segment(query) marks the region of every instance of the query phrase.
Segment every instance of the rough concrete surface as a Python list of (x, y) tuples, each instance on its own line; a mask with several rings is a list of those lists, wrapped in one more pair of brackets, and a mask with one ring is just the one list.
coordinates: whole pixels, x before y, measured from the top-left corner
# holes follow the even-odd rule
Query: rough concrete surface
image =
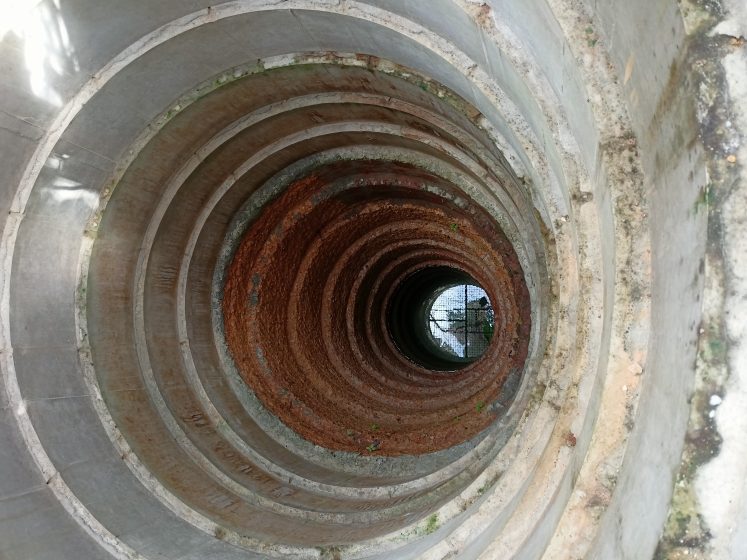
[[(747, 9), (740, 0), (487, 0), (280, 0), (113, 2), (81, 0), (7, 0), (0, 22), (0, 267), (0, 559), (541, 559), (747, 558), (747, 330), (747, 170)], [(414, 316), (457, 277), (483, 286), (496, 314), (490, 344), (481, 358), (458, 369), (427, 348)]]

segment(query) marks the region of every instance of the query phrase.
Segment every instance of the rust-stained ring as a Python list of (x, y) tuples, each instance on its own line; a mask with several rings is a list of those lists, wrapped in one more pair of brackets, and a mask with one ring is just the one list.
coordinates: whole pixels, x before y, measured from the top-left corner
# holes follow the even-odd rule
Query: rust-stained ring
[[(392, 533), (455, 498), (474, 501), (480, 494), (472, 485), (502, 450), (524, 411), (526, 387), (499, 392), (496, 408), (470, 409), (470, 402), (504, 384), (503, 376), (472, 380), (469, 367), (451, 378), (419, 368), (400, 355), (387, 333), (384, 315), (389, 289), (401, 278), (428, 265), (459, 265), (477, 278), (489, 264), (475, 248), (494, 236), (497, 221), (514, 241), (530, 280), (535, 276), (531, 230), (521, 226), (533, 216), (517, 210), (522, 193), (497, 154), (481, 147), (489, 144), (446, 103), (434, 113), (430, 94), (417, 85), (355, 69), (346, 69), (383, 95), (323, 96), (324, 105), (310, 107), (311, 95), (283, 102), (288, 115), (264, 96), (254, 101), (276, 108), (275, 112), (251, 106), (256, 85), (222, 88), (199, 102), (243, 115), (240, 122), (255, 123), (245, 129), (229, 123), (206, 148), (198, 148), (193, 170), (176, 169), (157, 190), (139, 189), (143, 178), (159, 171), (161, 149), (145, 149), (117, 192), (97, 245), (102, 256), (117, 237), (109, 234), (113, 222), (142, 232), (146, 240), (135, 252), (121, 251), (125, 273), (113, 277), (103, 259), (93, 258), (99, 325), (119, 327), (130, 323), (119, 310), (117, 297), (103, 297), (102, 288), (129, 281), (144, 283), (135, 305), (136, 355), (96, 353), (98, 373), (123, 371), (115, 361), (136, 359), (129, 371), (141, 370), (141, 378), (108, 377), (114, 383), (145, 383), (145, 391), (107, 393), (128, 440), (140, 443), (138, 456), (176, 498), (215, 521), (230, 534), (292, 544), (351, 542)], [(293, 223), (292, 206), (278, 202), (294, 192), (287, 185), (322, 178), (313, 198), (297, 197), (296, 206), (321, 206), (328, 223), (316, 252), (295, 251), (299, 263), (308, 258), (307, 276), (286, 285), (287, 299), (267, 291), (267, 277), (256, 276), (257, 290), (246, 294), (259, 304), (268, 294), (284, 305), (282, 314), (261, 316), (286, 321), (257, 334), (271, 340), (305, 333), (301, 330), (288, 331), (288, 302), (326, 301), (332, 310), (344, 311), (345, 330), (330, 320), (315, 345), (288, 345), (295, 353), (267, 353), (270, 359), (321, 364), (329, 373), (356, 373), (335, 377), (355, 399), (334, 413), (360, 418), (379, 413), (410, 410), (405, 431), (384, 433), (385, 423), (362, 423), (370, 433), (354, 433), (328, 446), (314, 445), (313, 432), (326, 434), (339, 418), (325, 417), (326, 426), (307, 420), (307, 433), (276, 415), (254, 386), (239, 376), (225, 346), (222, 297), (226, 267), (248, 220), (254, 225), (275, 207), (279, 210), (271, 228), (250, 230), (270, 237), (283, 220)], [(203, 121), (204, 111), (181, 110), (173, 129), (157, 141), (178, 143)], [(313, 238), (278, 236), (275, 251), (258, 249), (265, 272), (284, 274), (276, 258), (287, 245)], [(466, 413), (455, 417), (450, 441), (422, 436), (423, 430), (440, 423), (452, 402)], [(413, 103), (403, 105), (408, 112), (390, 108), (391, 85)], [(456, 219), (475, 230), (468, 236), (455, 236), (449, 227)], [(139, 196), (153, 199), (154, 214), (131, 211), (144, 205)], [(304, 403), (311, 419), (320, 402), (309, 399)], [(516, 394), (520, 396), (507, 413), (491, 423)], [(302, 389), (304, 397), (323, 386), (321, 381)], [(172, 484), (171, 471), (175, 464), (183, 474)], [(355, 238), (363, 248), (380, 247), (378, 252), (355, 250)], [(302, 318), (310, 315), (301, 305), (292, 311)], [(518, 380), (522, 368), (511, 368), (509, 378)], [(328, 254), (331, 243), (348, 250)], [(347, 208), (348, 220), (331, 218)], [(91, 334), (97, 345), (106, 329)], [(231, 103), (211, 99), (225, 93)], [(315, 327), (320, 327), (319, 314), (311, 314)], [(486, 423), (482, 430), (468, 414)], [(308, 225), (308, 211), (297, 214)], [(249, 114), (232, 107), (244, 103)], [(352, 304), (329, 305), (336, 299)], [(294, 530), (303, 519), (304, 531)], [(338, 272), (324, 274), (328, 265)], [(359, 236), (350, 235), (357, 223)], [(367, 297), (377, 304), (367, 308)]]
[[(495, 221), (473, 203), (461, 208), (428, 188), (435, 183), (444, 191), (457, 189), (439, 177), (400, 163), (351, 161), (329, 165), (295, 181), (263, 209), (241, 240), (226, 274), (222, 307), (226, 341), (240, 374), (266, 408), (301, 437), (328, 449), (390, 456), (423, 454), (452, 447), (477, 435), (498, 417), (494, 404), (510, 371), (522, 368), (527, 352), (530, 315), (529, 297), (516, 254)], [(464, 271), (486, 289), (502, 323), (483, 358), (449, 375), (423, 368), (403, 357), (388, 334), (386, 309), (399, 283), (424, 267), (440, 265)]]

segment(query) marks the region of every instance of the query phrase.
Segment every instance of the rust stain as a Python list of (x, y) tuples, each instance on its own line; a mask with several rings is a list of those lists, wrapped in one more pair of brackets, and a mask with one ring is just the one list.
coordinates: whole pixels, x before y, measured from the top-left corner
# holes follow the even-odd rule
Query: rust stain
[[(530, 325), (529, 297), (515, 251), (493, 219), (475, 204), (455, 205), (433, 189), (466, 199), (456, 187), (417, 168), (390, 162), (337, 162), (291, 184), (277, 199), (268, 203), (242, 240), (229, 267), (222, 302), (227, 344), (242, 376), (266, 407), (301, 437), (329, 449), (379, 455), (423, 454), (451, 447), (478, 434), (495, 420), (498, 414), (488, 405), (497, 401), (510, 370), (522, 367), (527, 354)], [(417, 366), (399, 354), (387, 330), (385, 309), (396, 285), (414, 271), (434, 264), (451, 266), (468, 272), (488, 293), (496, 311), (496, 329), (490, 347), (480, 359), (461, 370), (446, 375)]]

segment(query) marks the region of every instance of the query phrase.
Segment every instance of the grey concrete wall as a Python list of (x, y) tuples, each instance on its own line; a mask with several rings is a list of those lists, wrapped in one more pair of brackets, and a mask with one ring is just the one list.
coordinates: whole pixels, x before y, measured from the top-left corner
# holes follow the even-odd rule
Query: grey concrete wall
[[(746, 539), (733, 521), (746, 512), (740, 480), (743, 381), (743, 203), (745, 19), (738, 4), (539, 0), (525, 2), (453, 0), (426, 1), (103, 2), (45, 0), (0, 23), (0, 224), (3, 228), (0, 304), (0, 555), (4, 558), (558, 558), (741, 557)], [(306, 442), (272, 417), (232, 369), (212, 299), (221, 288), (216, 265), (231, 248), (230, 224), (265, 181), (326, 159), (397, 160), (422, 167), (457, 186), (496, 219), (516, 247), (533, 303), (530, 354), (516, 399), (506, 416), (472, 441), (428, 456), (392, 458), (330, 452)], [(714, 484), (728, 480), (729, 508)]]

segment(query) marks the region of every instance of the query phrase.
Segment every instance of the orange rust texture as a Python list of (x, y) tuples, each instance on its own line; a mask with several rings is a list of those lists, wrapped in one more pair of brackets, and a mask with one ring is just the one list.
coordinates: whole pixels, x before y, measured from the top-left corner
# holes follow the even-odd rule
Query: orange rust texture
[[(222, 303), (227, 344), (243, 378), (267, 408), (300, 436), (327, 449), (384, 455), (421, 454), (448, 448), (471, 438), (490, 425), (497, 415), (489, 405), (497, 400), (510, 370), (522, 367), (527, 353), (530, 324), (529, 296), (515, 252), (495, 222), (474, 204), (458, 205), (425, 189), (429, 183), (466, 200), (455, 187), (410, 166), (383, 162), (344, 162), (330, 165), (290, 185), (278, 198), (267, 205), (242, 239), (228, 270)], [(446, 265), (468, 272), (488, 293), (496, 313), (496, 329), (491, 345), (480, 359), (455, 373), (432, 372), (409, 361), (398, 352), (387, 331), (385, 308), (396, 285), (413, 272), (432, 265)]]

